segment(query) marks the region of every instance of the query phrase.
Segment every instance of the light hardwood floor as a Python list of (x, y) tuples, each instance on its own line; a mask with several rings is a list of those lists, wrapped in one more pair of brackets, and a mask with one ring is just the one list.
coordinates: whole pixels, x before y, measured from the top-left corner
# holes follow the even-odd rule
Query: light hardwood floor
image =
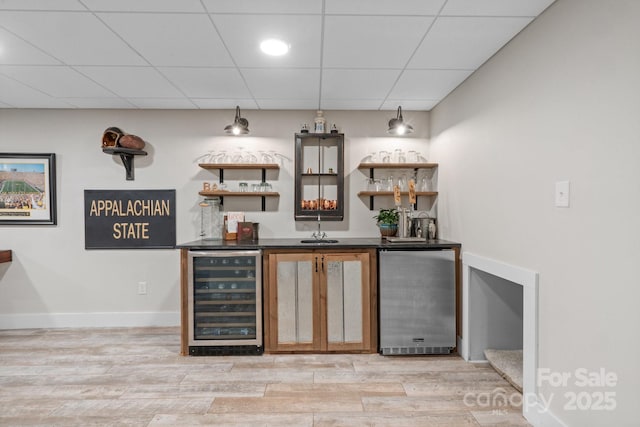
[[(527, 426), (519, 408), (520, 394), (487, 365), (467, 363), (457, 356), (384, 357), (379, 355), (288, 355), (185, 357), (179, 356), (179, 328), (119, 328), (115, 329), (72, 329), (0, 330), (0, 426), (173, 426), (203, 425), (226, 426), (412, 426)], [(505, 396), (512, 404), (503, 404)]]

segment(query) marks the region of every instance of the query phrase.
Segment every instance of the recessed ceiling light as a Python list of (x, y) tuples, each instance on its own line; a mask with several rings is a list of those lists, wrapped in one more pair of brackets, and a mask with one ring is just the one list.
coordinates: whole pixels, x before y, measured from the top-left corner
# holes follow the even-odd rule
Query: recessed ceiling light
[(268, 55), (275, 56), (281, 56), (286, 54), (289, 50), (289, 45), (282, 40), (274, 39), (268, 39), (261, 42), (260, 47), (263, 52)]

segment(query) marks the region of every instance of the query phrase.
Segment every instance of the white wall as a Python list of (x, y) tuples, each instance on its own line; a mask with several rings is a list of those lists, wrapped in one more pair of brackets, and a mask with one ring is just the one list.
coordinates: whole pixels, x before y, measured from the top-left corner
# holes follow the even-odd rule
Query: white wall
[[(251, 150), (274, 150), (288, 158), (276, 177), (270, 171), (267, 175), (281, 195), (274, 209), (263, 213), (258, 200), (251, 201), (248, 206), (236, 205), (233, 210), (247, 209), (247, 220), (261, 223), (260, 237), (309, 237), (316, 223), (296, 223), (293, 219), (293, 162), (294, 134), (303, 123), (312, 123), (316, 111), (242, 111), (249, 121), (252, 135), (245, 137), (222, 136), (222, 128), (233, 120), (234, 111), (44, 110), (0, 110), (0, 152), (53, 152), (57, 155), (58, 226), (0, 226), (0, 248), (13, 249), (13, 263), (0, 265), (0, 328), (178, 324), (179, 296), (179, 259), (177, 250), (84, 250), (83, 190), (88, 189), (175, 189), (177, 201), (177, 242), (182, 243), (197, 239), (199, 231), (198, 193), (204, 182), (218, 180), (217, 172), (204, 170), (197, 166), (197, 158), (211, 150), (235, 151), (239, 146)], [(393, 138), (386, 135), (386, 123), (396, 112), (366, 112), (326, 111), (324, 116), (346, 134), (347, 213), (345, 221), (322, 224), (331, 237), (369, 237), (379, 235), (367, 203), (356, 196), (367, 176), (356, 168), (361, 159), (370, 151), (399, 148), (428, 152), (428, 113), (407, 111), (403, 116), (415, 126), (416, 132), (409, 138)], [(116, 126), (146, 139), (148, 156), (135, 158), (135, 181), (126, 181), (124, 168), (119, 157), (104, 154), (100, 147), (102, 133), (108, 126)], [(148, 295), (137, 295), (138, 281), (148, 282)], [(231, 172), (224, 176), (231, 186), (237, 184)], [(232, 210), (232, 201), (225, 200), (225, 209)], [(253, 178), (259, 181), (259, 171)]]
[[(640, 255), (640, 119), (640, 25), (640, 1), (559, 0), (431, 112), (431, 158), (439, 163), (439, 221), (442, 237), (463, 242), (463, 250), (539, 272), (539, 366), (555, 372), (570, 372), (568, 387), (553, 387), (545, 381), (539, 391), (546, 399), (552, 398), (551, 411), (569, 426), (637, 425), (637, 401), (640, 396), (639, 285), (637, 266)], [(564, 393), (587, 393), (586, 399), (601, 391), (615, 392), (616, 410), (570, 410), (564, 406), (570, 402)], [(597, 372), (602, 368), (619, 376), (617, 386), (609, 388), (578, 387), (575, 376), (577, 367)], [(554, 207), (554, 183), (565, 180), (571, 181), (570, 208)]]

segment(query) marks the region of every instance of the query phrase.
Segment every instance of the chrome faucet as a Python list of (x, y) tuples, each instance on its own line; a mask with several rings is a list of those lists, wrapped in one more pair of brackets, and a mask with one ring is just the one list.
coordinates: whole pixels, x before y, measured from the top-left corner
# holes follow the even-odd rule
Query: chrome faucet
[(312, 237), (317, 240), (321, 240), (327, 237), (326, 232), (322, 232), (321, 229), (321, 221), (320, 214), (318, 214), (317, 221), (317, 225), (318, 229), (312, 233)]

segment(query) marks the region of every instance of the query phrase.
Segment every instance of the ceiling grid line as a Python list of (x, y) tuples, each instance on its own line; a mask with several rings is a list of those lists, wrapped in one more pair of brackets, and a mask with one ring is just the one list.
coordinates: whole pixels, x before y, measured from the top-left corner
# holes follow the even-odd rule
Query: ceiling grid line
[(320, 54), (319, 62), (319, 73), (318, 96), (318, 110), (322, 110), (322, 93), (323, 87), (322, 83), (323, 79), (323, 75), (324, 51), (324, 45), (325, 23), (326, 0), (322, 0), (322, 4), (320, 28), (320, 45), (319, 56)]
[(244, 74), (238, 65), (232, 53), (221, 34), (212, 17), (213, 13), (207, 8), (203, 1), (204, 0), (199, 0), (202, 6), (207, 13), (207, 17), (213, 28), (216, 32), (229, 56), (231, 61), (239, 75), (246, 89), (254, 103), (259, 107), (257, 100), (253, 94)]
[(381, 105), (384, 105), (400, 80), (409, 65), (427, 36), (435, 24), (440, 14), (445, 7), (448, 0), (446, 0), (441, 6), (438, 12), (422, 36), (420, 40), (417, 44), (415, 48), (407, 60), (399, 74), (386, 95)]
[[(148, 64), (149, 67), (154, 70), (170, 85), (183, 95), (184, 99), (188, 99), (185, 93), (173, 82), (169, 79), (151, 62), (141, 53), (108, 24), (95, 12), (91, 10), (84, 4), (83, 0), (76, 0), (91, 14), (119, 39), (132, 51)], [(134, 97), (127, 98), (116, 93), (113, 93), (116, 95), (123, 101), (133, 105), (139, 108), (136, 104), (131, 103), (128, 99), (134, 99)], [(83, 73), (72, 66), (70, 67), (87, 78), (102, 86), (104, 86), (84, 73)], [(193, 104), (196, 108), (198, 107), (194, 104)]]

